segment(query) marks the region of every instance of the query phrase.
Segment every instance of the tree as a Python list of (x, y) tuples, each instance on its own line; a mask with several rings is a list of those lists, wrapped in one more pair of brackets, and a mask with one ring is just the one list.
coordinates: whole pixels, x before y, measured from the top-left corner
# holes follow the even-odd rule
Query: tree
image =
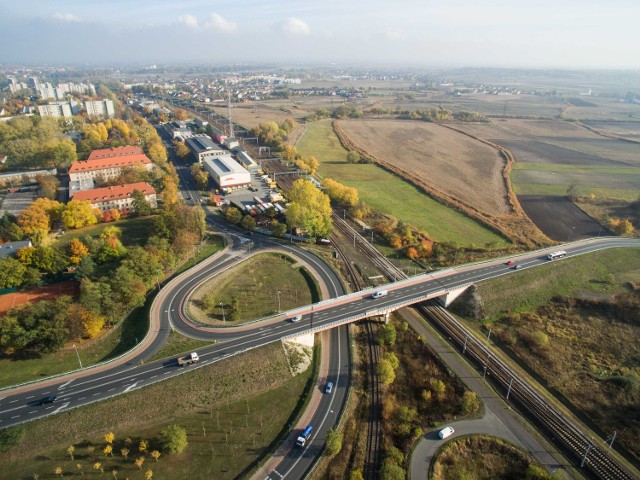
[(161, 435), (163, 446), (170, 454), (179, 454), (183, 452), (188, 445), (187, 438), (187, 434), (185, 429), (176, 424), (171, 424), (161, 431)]
[(245, 215), (242, 220), (242, 227), (246, 229), (246, 230), (253, 231), (256, 227), (256, 223), (254, 218), (249, 215)]
[(326, 444), (327, 452), (331, 455), (336, 455), (341, 451), (342, 447), (342, 435), (335, 429), (330, 429), (327, 435)]
[(389, 360), (383, 358), (379, 360), (376, 369), (381, 382), (386, 385), (390, 385), (395, 381), (396, 375), (394, 368)]
[(45, 197), (49, 199), (54, 200), (57, 196), (58, 192), (58, 188), (60, 184), (59, 180), (53, 175), (38, 175), (36, 178), (38, 182), (39, 186), (39, 193)]
[(63, 472), (62, 467), (57, 466), (56, 468), (55, 466), (54, 473), (57, 475), (62, 478), (63, 476)]
[(380, 476), (381, 480), (405, 480), (406, 476), (404, 469), (399, 465), (390, 459), (386, 458), (383, 462), (380, 472)]
[(129, 450), (128, 448), (121, 448), (120, 452), (123, 457), (125, 458), (125, 462), (129, 461), (128, 460)]
[(154, 457), (154, 459), (157, 463), (159, 458), (160, 458), (161, 454), (158, 450), (153, 450), (150, 454), (153, 459)]
[(40, 208), (34, 208), (31, 205), (30, 207), (22, 211), (18, 219), (18, 225), (20, 226), (24, 233), (28, 235), (33, 234), (38, 231), (43, 231), (48, 234), (50, 225), (50, 221), (48, 216), (44, 210)]
[(243, 217), (241, 212), (240, 211), (240, 210), (235, 207), (228, 207), (225, 211), (225, 217), (228, 222), (232, 224), (236, 225), (242, 221)]
[(105, 455), (105, 456), (110, 455), (112, 456), (113, 454), (113, 447), (110, 443), (103, 448), (103, 451)]
[(135, 461), (134, 463), (136, 467), (141, 470), (144, 463), (145, 459), (144, 457), (138, 457)]
[(332, 212), (329, 197), (317, 188), (311, 182), (301, 179), (294, 182), (289, 193), (289, 197), (291, 203), (285, 214), (289, 228), (299, 227), (308, 235), (313, 238), (322, 237), (327, 237), (332, 228), (331, 217)]
[(0, 430), (0, 453), (6, 452), (15, 446), (20, 445), (24, 438), (25, 431), (23, 425), (19, 425), (10, 427)]
[(167, 163), (168, 157), (166, 149), (160, 140), (153, 143), (148, 147), (147, 152), (148, 157), (155, 163), (159, 165), (163, 165)]
[(80, 263), (85, 256), (89, 255), (89, 248), (80, 240), (74, 237), (71, 241), (69, 245), (69, 259), (72, 264), (77, 265)]
[(139, 443), (139, 448), (138, 446), (139, 451), (144, 453), (145, 452), (147, 451), (149, 444), (148, 440), (142, 439)]
[(173, 144), (175, 148), (175, 154), (179, 157), (183, 159), (187, 158), (190, 154), (190, 150), (189, 149), (184, 142), (179, 141), (175, 141)]
[(153, 471), (150, 469), (148, 469), (145, 473), (145, 480), (151, 480), (153, 476)]
[(132, 194), (132, 209), (135, 216), (145, 216), (150, 215), (152, 210), (150, 204), (146, 199), (144, 194), (140, 190), (135, 189)]
[(578, 190), (578, 186), (575, 184), (570, 184), (567, 190), (567, 195), (572, 202), (575, 202), (578, 198), (579, 194)]
[(189, 115), (187, 111), (183, 109), (179, 108), (178, 108), (173, 111), (175, 118), (179, 121), (184, 121), (188, 119)]
[(66, 449), (67, 454), (70, 456), (72, 462), (74, 459), (74, 457), (75, 447), (72, 445)]
[(355, 469), (357, 470), (352, 470), (349, 477), (349, 480), (364, 480), (364, 478), (361, 470), (359, 469)]
[(463, 414), (467, 415), (476, 411), (480, 408), (480, 403), (478, 398), (475, 392), (471, 391), (465, 391), (462, 398), (461, 403), (461, 407)]
[(383, 325), (379, 328), (378, 333), (378, 340), (381, 345), (387, 344), (388, 345), (393, 345), (396, 343), (397, 333), (394, 325), (390, 323)]
[(21, 285), (24, 279), (25, 274), (27, 270), (27, 267), (17, 260), (10, 257), (7, 257), (0, 259), (0, 289), (4, 289), (16, 287)]
[(349, 151), (346, 157), (346, 159), (347, 163), (356, 164), (360, 162), (361, 158), (359, 153), (355, 151)]
[(429, 385), (431, 390), (434, 394), (438, 400), (443, 400), (446, 390), (446, 386), (442, 380), (434, 378), (429, 379)]
[(92, 225), (97, 223), (97, 219), (90, 201), (71, 200), (67, 204), (62, 213), (62, 222), (66, 228), (81, 228), (87, 226)]
[(165, 175), (162, 180), (162, 197), (163, 203), (165, 207), (170, 207), (178, 203), (179, 199), (178, 194), (178, 189), (175, 181), (169, 175)]

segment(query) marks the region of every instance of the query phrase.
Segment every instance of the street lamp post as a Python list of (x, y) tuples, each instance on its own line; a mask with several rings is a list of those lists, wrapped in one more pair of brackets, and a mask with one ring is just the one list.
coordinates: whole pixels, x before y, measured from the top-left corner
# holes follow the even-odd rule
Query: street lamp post
[(224, 305), (223, 302), (220, 302), (219, 306), (220, 305), (222, 309), (223, 323), (227, 322), (226, 321), (224, 309)]
[(82, 369), (83, 367), (79, 354), (78, 350), (75, 344), (73, 344), (73, 346), (76, 352), (80, 367)]
[(281, 291), (277, 291), (278, 307), (278, 313), (281, 313), (281, 306), (280, 299)]

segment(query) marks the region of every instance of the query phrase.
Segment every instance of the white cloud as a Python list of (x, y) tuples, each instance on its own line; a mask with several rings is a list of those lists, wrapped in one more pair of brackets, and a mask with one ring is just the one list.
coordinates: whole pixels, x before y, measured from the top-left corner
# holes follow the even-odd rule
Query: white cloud
[(55, 13), (53, 16), (54, 19), (59, 21), (66, 22), (81, 22), (82, 20), (81, 18), (76, 15), (69, 13)]
[(178, 17), (178, 22), (186, 26), (186, 27), (195, 29), (198, 28), (198, 19), (194, 16), (189, 14), (185, 14)]
[(300, 19), (292, 17), (287, 18), (278, 22), (273, 25), (273, 29), (280, 32), (285, 33), (289, 35), (293, 35), (297, 36), (308, 35), (310, 32), (310, 28), (307, 23)]
[(396, 27), (388, 27), (384, 32), (385, 37), (390, 40), (406, 40), (407, 38), (407, 33), (404, 29)]
[(218, 13), (213, 12), (201, 23), (195, 15), (185, 14), (178, 17), (178, 22), (190, 29), (205, 29), (228, 33), (237, 31), (237, 24), (224, 18)]
[(220, 15), (214, 12), (203, 23), (203, 27), (209, 29), (222, 32), (235, 32), (237, 28), (237, 23), (227, 20)]

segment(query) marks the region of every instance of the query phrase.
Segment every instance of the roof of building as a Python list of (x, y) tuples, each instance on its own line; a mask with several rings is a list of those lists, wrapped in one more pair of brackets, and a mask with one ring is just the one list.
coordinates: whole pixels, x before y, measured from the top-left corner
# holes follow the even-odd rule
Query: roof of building
[(0, 258), (4, 258), (6, 257), (15, 255), (18, 250), (22, 248), (31, 246), (32, 245), (31, 241), (27, 240), (28, 241), (21, 241), (9, 242), (0, 244)]
[(210, 137), (203, 135), (198, 135), (190, 138), (186, 139), (187, 146), (191, 149), (197, 154), (211, 150), (223, 150), (219, 145), (214, 142)]
[(248, 174), (247, 170), (243, 167), (229, 155), (220, 155), (213, 157), (204, 159), (203, 162), (215, 171), (220, 176), (232, 174)]
[(138, 146), (124, 146), (120, 147), (94, 150), (89, 154), (88, 160), (92, 160), (102, 158), (114, 157), (118, 156), (139, 154), (143, 154), (143, 150)]
[(144, 154), (131, 154), (114, 157), (99, 158), (85, 161), (79, 161), (72, 164), (69, 169), (69, 173), (86, 172), (106, 169), (118, 167), (122, 168), (137, 164), (150, 164), (151, 160)]
[(130, 198), (135, 190), (138, 190), (146, 196), (151, 195), (156, 193), (152, 186), (146, 182), (137, 182), (137, 183), (114, 186), (81, 191), (76, 193), (73, 198), (75, 200), (84, 201), (88, 200), (92, 203), (97, 203), (112, 200)]

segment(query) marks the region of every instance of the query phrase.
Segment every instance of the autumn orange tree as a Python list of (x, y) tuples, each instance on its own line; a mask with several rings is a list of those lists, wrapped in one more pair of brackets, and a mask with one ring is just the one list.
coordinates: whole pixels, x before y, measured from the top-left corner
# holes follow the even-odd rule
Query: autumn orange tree
[(96, 215), (90, 201), (71, 200), (64, 208), (62, 212), (62, 221), (66, 228), (80, 228), (97, 223)]
[(80, 263), (82, 259), (90, 253), (88, 248), (80, 239), (75, 238), (71, 240), (68, 248), (69, 250), (69, 259), (72, 264), (76, 265)]

